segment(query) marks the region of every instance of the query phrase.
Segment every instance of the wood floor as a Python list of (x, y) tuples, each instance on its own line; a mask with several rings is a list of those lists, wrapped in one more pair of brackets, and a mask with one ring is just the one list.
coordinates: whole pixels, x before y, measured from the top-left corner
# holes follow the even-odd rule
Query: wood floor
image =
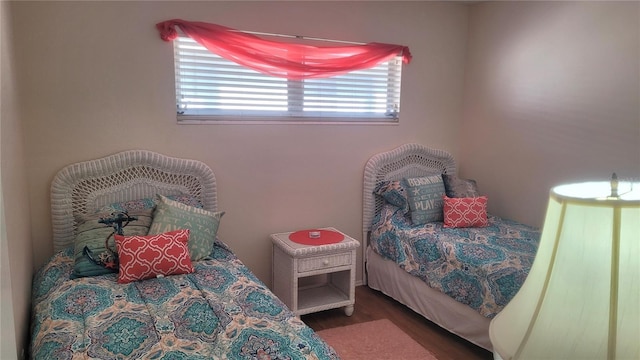
[(366, 286), (358, 286), (355, 291), (356, 295), (355, 311), (351, 317), (346, 316), (341, 308), (301, 316), (302, 320), (315, 331), (385, 318), (390, 320), (397, 326), (437, 357), (438, 360), (489, 360), (494, 358), (490, 352), (466, 341), (432, 323), (408, 308), (385, 295)]

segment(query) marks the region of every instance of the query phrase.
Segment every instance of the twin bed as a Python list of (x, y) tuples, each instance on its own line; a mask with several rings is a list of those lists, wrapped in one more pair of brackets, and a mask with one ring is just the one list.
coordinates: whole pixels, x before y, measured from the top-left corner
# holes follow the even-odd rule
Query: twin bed
[(367, 245), (365, 257), (368, 286), (392, 297), (438, 325), (487, 350), (492, 350), (488, 329), (490, 321), (517, 292), (529, 272), (536, 252), (540, 234), (535, 228), (489, 215), (482, 226), (460, 227), (445, 227), (443, 220), (414, 225), (413, 209), (402, 210), (396, 203), (398, 197), (407, 196), (410, 190), (405, 179), (444, 177), (462, 189), (445, 187), (445, 195), (463, 198), (467, 192), (477, 190), (473, 181), (456, 179), (456, 162), (449, 153), (415, 144), (407, 144), (387, 152), (377, 154), (370, 158), (365, 167), (363, 190), (363, 237)]
[[(56, 174), (51, 186), (51, 207), (55, 255), (35, 274), (32, 295), (32, 332), (30, 354), (35, 359), (101, 358), (202, 359), (338, 359), (335, 351), (301, 321), (262, 283), (250, 271), (215, 234), (223, 214), (217, 207), (216, 181), (213, 171), (202, 162), (169, 157), (149, 151), (134, 150), (67, 166)], [(456, 163), (449, 153), (414, 144), (407, 144), (393, 150), (375, 155), (366, 163), (363, 188), (363, 236), (367, 246), (365, 255), (368, 286), (392, 297), (433, 322), (481, 347), (491, 350), (487, 329), (491, 318), (502, 309), (520, 287), (533, 261), (539, 238), (538, 229), (488, 215), (483, 227), (446, 227), (439, 221), (415, 226), (410, 217), (412, 209), (398, 207), (393, 198), (380, 197), (380, 189), (392, 182), (403, 184), (401, 179), (456, 174)], [(120, 261), (121, 270), (114, 269), (109, 254), (115, 254), (115, 245), (104, 241), (111, 229), (101, 222), (106, 211), (123, 211), (136, 216), (124, 230), (126, 237), (145, 236), (142, 240), (152, 243), (179, 222), (214, 221), (213, 232), (192, 231), (191, 236), (208, 239), (195, 248), (188, 247), (192, 257), (191, 267), (159, 265), (156, 256), (149, 257), (151, 263)], [(158, 219), (168, 211), (178, 211), (183, 218)], [(125, 267), (134, 277), (123, 276)], [(135, 278), (142, 268), (144, 276)]]
[[(99, 159), (70, 165), (61, 170), (54, 178), (51, 189), (51, 205), (55, 254), (34, 278), (32, 301), (32, 333), (30, 353), (33, 359), (71, 359), (82, 358), (121, 359), (127, 358), (174, 359), (338, 359), (337, 353), (297, 318), (215, 235), (215, 231), (197, 235), (208, 239), (210, 247), (203, 257), (191, 262), (191, 268), (162, 265), (155, 255), (151, 257), (151, 264), (133, 263), (131, 275), (142, 270), (160, 273), (139, 281), (129, 281), (122, 276), (126, 258), (120, 253), (120, 272), (88, 262), (87, 253), (104, 266), (112, 263), (105, 248), (98, 249), (112, 229), (95, 220), (96, 214), (104, 215), (105, 209), (127, 210), (138, 219), (123, 228), (126, 235), (155, 228), (161, 205), (188, 217), (185, 221), (220, 220), (222, 213), (217, 211), (216, 179), (212, 170), (202, 162), (169, 157), (149, 151), (127, 151)], [(157, 229), (165, 230), (174, 218)], [(166, 241), (160, 234), (153, 241)], [(190, 236), (196, 236), (195, 225)], [(83, 238), (81, 245), (73, 244)]]

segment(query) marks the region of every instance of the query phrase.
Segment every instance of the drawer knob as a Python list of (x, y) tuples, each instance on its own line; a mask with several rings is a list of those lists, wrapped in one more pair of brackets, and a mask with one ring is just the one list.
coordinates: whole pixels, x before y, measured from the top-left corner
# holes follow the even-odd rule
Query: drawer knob
[(324, 259), (322, 263), (322, 264), (326, 266), (327, 265), (329, 265), (329, 261), (328, 259)]

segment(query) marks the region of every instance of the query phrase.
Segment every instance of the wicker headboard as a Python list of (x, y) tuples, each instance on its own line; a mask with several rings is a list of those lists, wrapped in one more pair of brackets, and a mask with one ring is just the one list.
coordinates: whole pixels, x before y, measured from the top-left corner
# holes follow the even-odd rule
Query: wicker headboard
[(51, 204), (54, 250), (58, 251), (74, 243), (78, 216), (92, 213), (104, 206), (112, 203), (153, 197), (157, 194), (168, 195), (190, 195), (200, 200), (204, 208), (211, 211), (217, 211), (216, 181), (213, 171), (205, 164), (199, 161), (169, 157), (158, 153), (144, 150), (130, 150), (98, 159), (72, 164), (65, 167), (56, 174), (51, 184)]
[(406, 177), (413, 177), (438, 174), (456, 174), (456, 165), (452, 155), (445, 151), (433, 149), (417, 144), (406, 144), (392, 150), (374, 155), (368, 161), (365, 167), (364, 174), (363, 197), (363, 240), (368, 242), (368, 235), (375, 214), (380, 211), (383, 203), (381, 199), (373, 194), (373, 190), (379, 182), (390, 180), (399, 180)]

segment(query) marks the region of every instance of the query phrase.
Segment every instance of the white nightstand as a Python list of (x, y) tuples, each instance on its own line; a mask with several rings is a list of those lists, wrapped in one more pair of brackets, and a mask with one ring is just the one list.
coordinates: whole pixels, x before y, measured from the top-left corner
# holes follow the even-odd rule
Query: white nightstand
[(353, 315), (355, 296), (356, 249), (361, 243), (334, 228), (322, 228), (328, 230), (339, 232), (345, 236), (341, 242), (325, 245), (304, 245), (294, 242), (289, 239), (291, 232), (285, 233), (271, 234), (273, 245), (273, 291), (297, 316), (334, 308), (344, 307), (345, 314), (349, 316)]

